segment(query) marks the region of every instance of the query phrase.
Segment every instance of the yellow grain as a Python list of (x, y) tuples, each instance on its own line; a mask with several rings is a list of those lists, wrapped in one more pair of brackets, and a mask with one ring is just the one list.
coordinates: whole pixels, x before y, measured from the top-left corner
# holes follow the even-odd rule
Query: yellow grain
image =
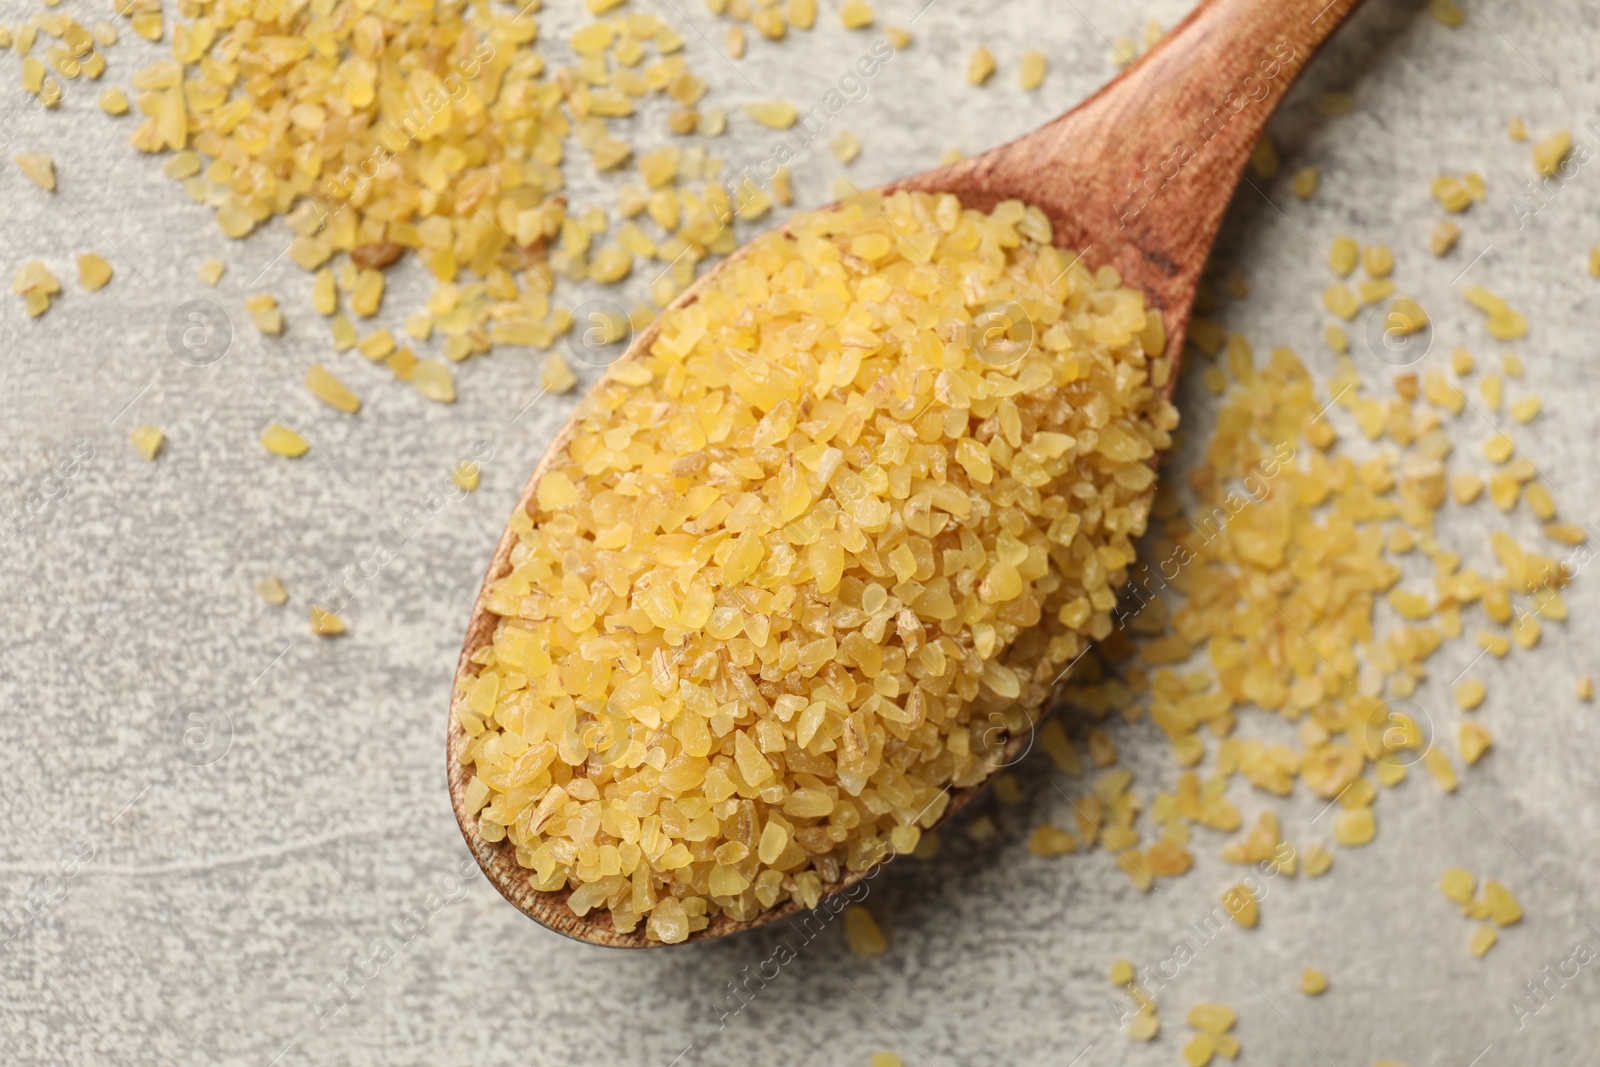
[(360, 410), (361, 403), (358, 397), (333, 374), (319, 364), (314, 364), (308, 369), (305, 379), (305, 385), (314, 397), (331, 407), (342, 412), (353, 414)]
[(311, 632), (315, 635), (322, 637), (335, 637), (343, 634), (348, 630), (345, 622), (340, 616), (317, 605), (313, 604), (309, 610), (309, 620)]
[(260, 441), (264, 448), (273, 454), (289, 458), (297, 458), (304, 455), (309, 449), (309, 445), (303, 436), (290, 427), (275, 422), (268, 425), (260, 434)]
[(141, 425), (130, 431), (129, 437), (132, 444), (146, 461), (154, 461), (166, 442), (164, 432), (158, 427), (151, 425)]
[(1453, 695), (1457, 706), (1466, 711), (1476, 710), (1482, 704), (1486, 694), (1486, 685), (1479, 679), (1469, 679), (1456, 685)]
[(976, 86), (983, 86), (993, 74), (996, 68), (996, 61), (992, 52), (984, 46), (978, 46), (970, 53), (966, 70), (966, 78), (969, 84)]
[(1036, 50), (1028, 50), (1023, 53), (1019, 61), (1019, 83), (1024, 90), (1029, 91), (1039, 88), (1044, 82), (1048, 69), (1048, 61), (1044, 52)]
[(840, 18), (843, 25), (848, 29), (862, 29), (870, 27), (873, 23), (875, 15), (871, 5), (865, 0), (845, 0), (840, 9)]
[(26, 176), (38, 186), (47, 191), (54, 191), (56, 187), (56, 179), (53, 160), (48, 154), (36, 152), (18, 153), (14, 158), (18, 166)]
[(888, 951), (888, 942), (875, 917), (864, 905), (856, 904), (846, 908), (844, 915), (844, 930), (847, 944), (855, 954), (868, 958), (882, 955)]
[(1536, 143), (1532, 151), (1532, 156), (1535, 169), (1540, 176), (1546, 178), (1554, 177), (1570, 152), (1573, 143), (1570, 131), (1559, 131), (1542, 139)]
[(77, 258), (77, 263), (81, 285), (87, 290), (94, 291), (103, 288), (110, 280), (113, 274), (113, 270), (109, 262), (102, 257), (92, 253), (82, 253)]

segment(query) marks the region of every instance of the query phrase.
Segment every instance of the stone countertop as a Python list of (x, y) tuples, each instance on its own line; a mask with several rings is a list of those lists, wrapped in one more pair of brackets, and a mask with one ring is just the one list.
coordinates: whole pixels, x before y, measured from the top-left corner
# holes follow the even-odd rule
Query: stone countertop
[[(73, 81), (58, 112), (28, 110), (12, 54), (0, 59), (0, 104), (12, 110), (6, 154), (47, 150), (57, 161), (61, 193), (46, 196), (5, 161), (3, 271), (43, 257), (68, 292), (38, 321), (9, 293), (0, 302), (0, 514), (12, 516), (0, 564), (0, 908), (0, 1049), (15, 1064), (404, 1064), (865, 1065), (871, 1052), (893, 1048), (912, 1066), (1177, 1064), (1190, 1004), (1218, 1000), (1236, 1007), (1245, 1063), (1462, 1067), (1590, 1062), (1600, 1030), (1589, 966), (1520, 1020), (1507, 1005), (1584, 940), (1597, 949), (1600, 716), (1573, 697), (1573, 677), (1595, 667), (1597, 597), (1585, 572), (1568, 591), (1573, 621), (1549, 628), (1537, 655), (1482, 661), (1495, 751), (1445, 797), (1419, 774), (1379, 804), (1380, 835), (1368, 848), (1341, 851), (1329, 877), (1275, 884), (1258, 930), (1193, 931), (1237, 875), (1203, 839), (1195, 872), (1141, 895), (1104, 851), (1045, 861), (1021, 845), (1040, 820), (1071, 821), (1048, 760), (1021, 764), (1022, 805), (979, 804), (999, 833), (979, 843), (952, 826), (935, 862), (894, 864), (870, 891), (893, 948), (876, 960), (853, 957), (835, 925), (810, 939), (796, 927), (668, 951), (617, 953), (562, 940), (507, 907), (473, 868), (447, 805), (441, 762), (450, 680), (472, 593), (521, 483), (577, 397), (537, 396), (538, 353), (508, 348), (459, 367), (459, 402), (440, 407), (348, 356), (335, 365), (366, 401), (356, 419), (318, 407), (299, 383), (309, 363), (332, 358), (281, 222), (233, 243), (93, 103), (99, 89)], [(1599, 240), (1600, 181), (1583, 168), (1535, 213), (1512, 202), (1533, 170), (1505, 123), (1519, 113), (1536, 136), (1564, 126), (1592, 146), (1600, 102), (1591, 10), (1577, 0), (1463, 0), (1467, 25), (1447, 30), (1414, 1), (1370, 0), (1310, 69), (1272, 126), (1285, 172), (1236, 199), (1217, 252), (1217, 276), (1241, 270), (1254, 292), (1218, 314), (1257, 348), (1294, 347), (1323, 380), (1333, 369), (1315, 296), (1332, 278), (1320, 254), (1338, 232), (1394, 245), (1400, 280), (1433, 314), (1435, 367), (1459, 344), (1491, 359), (1499, 349), (1453, 290), (1476, 280), (1504, 294), (1533, 324), (1519, 349), (1549, 414), (1518, 432), (1569, 517), (1594, 518), (1597, 371), (1587, 250)], [(834, 121), (866, 146), (846, 170), (817, 141), (793, 166), (800, 207), (821, 204), (839, 173), (864, 186), (1015, 136), (1086, 96), (1113, 73), (1109, 40), (1182, 17), (1184, 2), (933, 0), (913, 23), (915, 38)], [(815, 31), (775, 44), (755, 37), (739, 62), (711, 53), (726, 26), (689, 0), (640, 1), (678, 28), (715, 101), (817, 100), (878, 35), (843, 31), (829, 3)], [(1436, 888), (1441, 869), (1458, 863), (1516, 890), (1528, 914), (1483, 961), (1467, 953), (1469, 929)], [(1156, 965), (1186, 940), (1194, 953), (1159, 994), (1165, 1031), (1149, 1046), (1116, 1034), (1107, 969), (1118, 956)], [(227, 355), (208, 367), (175, 360), (164, 337), (174, 309), (194, 298), (214, 301), (233, 323)], [(1462, 217), (1462, 244), (1443, 260), (1425, 249), (1439, 210), (1426, 191), (1437, 172), (1483, 172), (1490, 198)], [(1151, 725), (1111, 729), (1140, 789), (1170, 788), (1177, 771)], [(1443, 729), (1456, 720), (1447, 688), (1476, 650), (1469, 638), (1441, 653), (1418, 697)], [(328, 642), (307, 633), (306, 605), (345, 582), (350, 634)], [(763, 157), (772, 135), (736, 114), (714, 150), (738, 166)], [(303, 427), (316, 450), (296, 463), (264, 454), (255, 437), (274, 418)], [(394, 270), (381, 321), (395, 327), (428, 289), (410, 263)], [(1314, 840), (1319, 804), (1303, 792), (1274, 806), (1292, 840)], [(290, 325), (276, 340), (249, 326), (245, 295), (277, 293)], [(1477, 553), (1499, 516), (1485, 505), (1452, 516), (1449, 537)], [(106, 79), (121, 85), (160, 50), (125, 32)], [(73, 255), (102, 252), (118, 273), (100, 294), (77, 291)], [(981, 41), (1002, 67), (983, 91), (964, 84), (965, 55)], [(1035, 46), (1052, 58), (1040, 92), (1016, 88), (1017, 56)], [(601, 202), (619, 180), (569, 167), (573, 203)], [(1195, 441), (1218, 405), (1193, 379), (1180, 398)], [(141, 422), (165, 428), (166, 452), (147, 465), (126, 440)], [(580, 17), (567, 1), (541, 14), (541, 40), (562, 41)], [(484, 454), (482, 486), (469, 496), (449, 491), (453, 465)], [(283, 577), (290, 606), (264, 606), (251, 584), (267, 572)], [(1289, 171), (1316, 164), (1322, 184), (1309, 202), (1289, 194)], [(1333, 988), (1316, 1000), (1295, 991), (1303, 966), (1326, 970)], [(910, 23), (925, 0), (879, 0), (881, 22)], [(195, 281), (195, 266), (216, 255), (230, 267), (216, 291)], [(1318, 93), (1352, 93), (1354, 114), (1321, 118)], [(1247, 821), (1267, 805), (1235, 782)], [(1362, 372), (1386, 374), (1356, 333)], [(35, 10), (7, 0), (0, 23)], [(601, 294), (569, 285), (569, 304)]]

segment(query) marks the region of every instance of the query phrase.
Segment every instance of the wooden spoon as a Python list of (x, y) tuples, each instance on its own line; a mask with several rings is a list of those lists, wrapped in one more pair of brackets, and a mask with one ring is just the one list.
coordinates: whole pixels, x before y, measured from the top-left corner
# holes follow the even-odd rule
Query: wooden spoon
[[(1206, 0), (1145, 56), (1078, 107), (1008, 145), (893, 183), (881, 189), (954, 193), (966, 207), (987, 211), (1000, 201), (1014, 199), (1040, 207), (1052, 222), (1056, 245), (1079, 252), (1087, 266), (1112, 265), (1128, 287), (1141, 289), (1165, 319), (1169, 355), (1177, 366), (1196, 285), (1241, 172), (1269, 117), (1313, 53), (1361, 0)], [(463, 805), (470, 774), (459, 759), (467, 734), (451, 714), (447, 744), (449, 792), (462, 833), (492, 885), (523, 912), (553, 930), (596, 945), (648, 948), (643, 922), (631, 933), (617, 932), (604, 908), (579, 917), (566, 904), (568, 892), (536, 892), (508, 842), (485, 843)], [(516, 535), (508, 528), (499, 542), (470, 621), (457, 669), (457, 681), (477, 675), (473, 653), (492, 641), (499, 617), (485, 607), (492, 584), (508, 573)], [(720, 915), (689, 940), (719, 937), (797, 913), (802, 906), (793, 899), (744, 923)], [(532, 475), (516, 507), (531, 510), (541, 478), (575, 433), (576, 420), (567, 422)], [(673, 307), (690, 305), (717, 272), (741, 256), (736, 251), (683, 293)], [(659, 318), (634, 339), (622, 360), (649, 350), (658, 333)], [(944, 819), (956, 813), (981, 789), (982, 785), (952, 791)], [(831, 895), (859, 883), (869, 872), (850, 872), (825, 889)], [(1032, 738), (1011, 737), (1002, 764), (1012, 763)]]

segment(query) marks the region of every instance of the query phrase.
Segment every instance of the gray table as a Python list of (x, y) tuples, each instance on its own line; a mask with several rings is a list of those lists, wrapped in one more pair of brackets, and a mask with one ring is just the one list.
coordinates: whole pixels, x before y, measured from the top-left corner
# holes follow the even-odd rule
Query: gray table
[[(776, 949), (779, 932), (663, 952), (620, 955), (561, 940), (515, 913), (472, 869), (447, 805), (440, 760), (450, 679), (469, 601), (515, 493), (575, 397), (535, 397), (539, 355), (509, 348), (460, 368), (458, 404), (434, 405), (352, 356), (332, 357), (304, 273), (276, 256), (288, 242), (281, 224), (234, 244), (94, 107), (95, 91), (74, 83), (60, 112), (15, 120), (6, 153), (43, 149), (58, 160), (61, 194), (47, 197), (8, 162), (0, 170), (6, 279), (25, 259), (46, 258), (69, 290), (42, 320), (26, 320), (18, 297), (0, 299), (0, 514), (49, 496), (0, 549), (0, 904), (11, 916), (0, 955), (0, 1059), (17, 1064), (863, 1064), (875, 1049), (897, 1049), (909, 1064), (1177, 1064), (1185, 1010), (1202, 999), (1235, 1005), (1247, 1063), (1366, 1065), (1379, 1058), (1446, 1067), (1590, 1062), (1600, 1028), (1588, 966), (1519, 1030), (1507, 1001), (1594, 932), (1600, 711), (1572, 699), (1572, 677), (1594, 667), (1596, 596), (1585, 572), (1568, 593), (1574, 621), (1550, 628), (1538, 654), (1482, 664), (1496, 749), (1449, 798), (1417, 778), (1380, 802), (1380, 836), (1317, 882), (1280, 883), (1257, 931), (1226, 931), (1161, 995), (1165, 1034), (1148, 1047), (1114, 1034), (1106, 972), (1115, 957), (1157, 961), (1236, 876), (1204, 839), (1196, 871), (1143, 896), (1104, 853), (1042, 861), (1021, 846), (1034, 824), (1069, 816), (1045, 760), (1021, 767), (1026, 803), (988, 809), (1001, 832), (981, 845), (952, 830), (937, 861), (895, 865), (872, 890), (893, 950), (875, 961), (852, 957), (836, 930), (815, 939), (737, 1015), (728, 993)], [(1286, 343), (1329, 374), (1315, 294), (1331, 279), (1319, 253), (1337, 232), (1393, 243), (1405, 287), (1432, 303), (1438, 361), (1458, 343), (1493, 358), (1478, 315), (1451, 294), (1459, 271), (1504, 293), (1534, 324), (1521, 348), (1549, 416), (1520, 433), (1571, 517), (1596, 515), (1594, 282), (1583, 270), (1600, 203), (1600, 181), (1586, 168), (1522, 229), (1509, 200), (1532, 169), (1504, 123), (1519, 112), (1535, 133), (1580, 125), (1600, 114), (1592, 12), (1576, 0), (1463, 0), (1470, 22), (1450, 31), (1401, 0), (1371, 0), (1312, 69), (1273, 128), (1286, 160), (1322, 167), (1322, 188), (1309, 203), (1292, 198), (1284, 176), (1239, 198), (1225, 227), (1218, 268), (1244, 270), (1255, 293), (1224, 316), (1262, 351)], [(867, 185), (1021, 132), (1081, 98), (1111, 74), (1108, 38), (1138, 34), (1147, 13), (1173, 24), (1186, 4), (1159, 0), (1136, 12), (1114, 3), (938, 0), (915, 23), (916, 40), (838, 120), (867, 146), (848, 174)], [(736, 66), (710, 53), (724, 28), (695, 3), (662, 3), (721, 102), (817, 98), (873, 36), (845, 33), (831, 13), (778, 48), (758, 39)], [(1481, 962), (1467, 954), (1468, 928), (1435, 887), (1450, 863), (1499, 877), (1520, 894), (1529, 915)], [(203, 368), (174, 360), (163, 335), (172, 309), (199, 296), (221, 305), (236, 327), (227, 357)], [(1486, 174), (1491, 199), (1465, 216), (1462, 246), (1446, 260), (1427, 254), (1433, 175), (1471, 169)], [(306, 605), (389, 542), (395, 558), (355, 582), (347, 637), (330, 643), (308, 635)], [(1175, 777), (1163, 743), (1145, 723), (1113, 731), (1147, 795)], [(366, 400), (359, 418), (322, 409), (299, 384), (315, 360), (331, 361)], [(258, 336), (241, 308), (256, 276), (282, 300), (290, 326), (279, 340)], [(1418, 699), (1453, 724), (1447, 684), (1475, 653), (1469, 640), (1442, 653)], [(294, 463), (264, 454), (255, 435), (280, 416), (304, 427), (316, 451)], [(801, 205), (821, 203), (842, 168), (819, 146), (794, 167)], [(477, 493), (445, 500), (448, 471), (481, 441), (494, 448)], [(383, 321), (394, 326), (428, 291), (418, 269), (393, 270)], [(73, 255), (105, 253), (118, 275), (101, 294), (76, 293)], [(754, 162), (768, 136), (738, 116), (717, 149), (733, 162)], [(1015, 87), (1015, 58), (1027, 46), (1047, 49), (1054, 67), (1038, 94)], [(981, 93), (960, 78), (969, 48), (990, 44), (1003, 68)], [(107, 79), (122, 84), (158, 50), (125, 32)], [(159, 423), (170, 438), (158, 463), (145, 464), (125, 438), (138, 423)], [(1488, 507), (1444, 525), (1469, 554), (1485, 552)], [(186, 763), (171, 742), (199, 708), (215, 728)], [(1298, 841), (1321, 805), (1302, 794), (1275, 806)], [(1182, 398), (1193, 442), (1217, 406), (1194, 382)], [(1357, 113), (1327, 121), (1313, 105), (1325, 89), (1354, 93)], [(1317, 1001), (1293, 990), (1303, 965), (1322, 966), (1334, 987)], [(263, 573), (282, 575), (293, 600), (275, 610), (251, 590)], [(16, 58), (0, 59), (0, 105), (21, 106)], [(195, 266), (218, 254), (230, 269), (215, 293), (195, 281)], [(563, 40), (577, 17), (564, 9), (540, 15), (545, 40)], [(614, 186), (571, 166), (575, 203)], [(882, 0), (882, 16), (904, 25), (922, 0)], [(1253, 717), (1244, 729), (1272, 737), (1280, 724)], [(13, 1), (0, 19), (12, 23), (34, 9)], [(1266, 805), (1241, 790), (1247, 818)]]

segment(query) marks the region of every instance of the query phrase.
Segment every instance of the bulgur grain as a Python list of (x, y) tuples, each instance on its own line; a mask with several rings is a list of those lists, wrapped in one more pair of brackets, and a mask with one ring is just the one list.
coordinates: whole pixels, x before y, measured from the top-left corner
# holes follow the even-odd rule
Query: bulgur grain
[(146, 461), (154, 461), (166, 442), (164, 433), (159, 427), (152, 425), (141, 425), (133, 429), (129, 435), (131, 443)]
[(966, 70), (966, 78), (969, 84), (975, 86), (984, 86), (996, 69), (996, 61), (991, 51), (983, 46), (978, 46), (970, 53)]

